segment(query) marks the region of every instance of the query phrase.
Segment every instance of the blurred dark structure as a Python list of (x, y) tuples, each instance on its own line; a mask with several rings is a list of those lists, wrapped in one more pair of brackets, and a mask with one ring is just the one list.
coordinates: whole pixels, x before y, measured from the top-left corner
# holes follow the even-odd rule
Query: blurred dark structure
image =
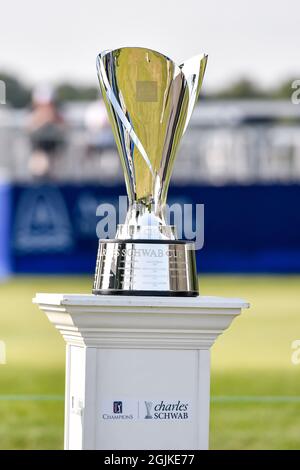
[(54, 166), (58, 157), (61, 156), (64, 140), (64, 130), (65, 132), (64, 120), (57, 106), (54, 91), (48, 87), (43, 87), (35, 90), (32, 100), (32, 109), (28, 117), (27, 126), (27, 130), (29, 135), (31, 146), (31, 153), (28, 165), (28, 169), (32, 177), (39, 180), (52, 179)]

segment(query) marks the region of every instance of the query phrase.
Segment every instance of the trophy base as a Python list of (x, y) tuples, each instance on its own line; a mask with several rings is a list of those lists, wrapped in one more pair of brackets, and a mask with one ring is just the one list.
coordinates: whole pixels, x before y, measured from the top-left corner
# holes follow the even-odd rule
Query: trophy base
[(199, 295), (194, 245), (190, 242), (171, 240), (100, 240), (96, 268), (93, 294), (102, 295), (163, 296), (194, 297)]

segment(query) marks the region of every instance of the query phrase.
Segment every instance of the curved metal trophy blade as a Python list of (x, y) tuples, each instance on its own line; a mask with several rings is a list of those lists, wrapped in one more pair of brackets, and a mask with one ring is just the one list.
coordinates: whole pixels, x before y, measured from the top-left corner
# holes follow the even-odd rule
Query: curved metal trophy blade
[(179, 66), (164, 55), (149, 49), (128, 47), (109, 51), (104, 51), (98, 56), (97, 67), (101, 90), (106, 104), (124, 170), (127, 189), (130, 203), (153, 210), (158, 215), (162, 217), (161, 211), (165, 203), (174, 161), (180, 140), (186, 128), (200, 90), (206, 64), (207, 56), (198, 56)]
[(182, 71), (186, 78), (189, 91), (189, 107), (184, 130), (185, 131), (187, 127), (195, 105), (199, 96), (206, 68), (207, 62), (207, 55), (198, 55), (189, 59), (180, 65)]

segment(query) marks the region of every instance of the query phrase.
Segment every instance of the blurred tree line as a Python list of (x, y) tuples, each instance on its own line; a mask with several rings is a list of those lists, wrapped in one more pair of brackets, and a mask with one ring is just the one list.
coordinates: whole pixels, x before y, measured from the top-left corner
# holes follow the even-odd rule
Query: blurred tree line
[(261, 87), (256, 83), (248, 79), (244, 79), (242, 78), (228, 86), (213, 94), (209, 95), (209, 98), (216, 99), (290, 99), (292, 94), (293, 90), (291, 86), (295, 78), (288, 80), (286, 80), (278, 85), (278, 86), (271, 89), (266, 89)]
[[(216, 92), (203, 94), (205, 99), (290, 99), (292, 92), (291, 85), (294, 79), (287, 80), (272, 89), (266, 90), (253, 81), (243, 78), (223, 88)], [(8, 104), (15, 108), (22, 108), (30, 105), (31, 99), (32, 89), (10, 74), (0, 72), (0, 80), (4, 81), (6, 86), (6, 100)], [(97, 99), (100, 94), (98, 88), (95, 86), (78, 85), (70, 83), (61, 83), (56, 88), (56, 96), (59, 103), (70, 101), (89, 101)]]
[[(15, 108), (21, 108), (31, 106), (32, 88), (22, 82), (11, 74), (0, 72), (0, 79), (5, 83), (6, 91), (6, 103)], [(68, 83), (61, 83), (55, 87), (56, 96), (57, 102), (62, 103), (68, 101), (89, 101), (97, 99), (100, 95), (100, 92), (96, 86), (87, 86)]]

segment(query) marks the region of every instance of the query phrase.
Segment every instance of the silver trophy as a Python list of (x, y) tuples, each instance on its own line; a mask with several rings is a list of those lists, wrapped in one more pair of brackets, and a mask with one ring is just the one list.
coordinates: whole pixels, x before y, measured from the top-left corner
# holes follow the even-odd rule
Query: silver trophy
[(101, 52), (97, 58), (97, 68), (101, 91), (105, 102), (120, 156), (124, 172), (129, 201), (129, 207), (124, 225), (118, 225), (115, 240), (100, 240), (99, 244), (93, 294), (177, 296), (198, 296), (198, 285), (194, 243), (177, 239), (176, 228), (167, 224), (164, 210), (170, 178), (180, 140), (186, 129), (199, 94), (207, 62), (207, 55), (196, 56), (178, 66), (166, 56), (153, 50), (133, 46)]

